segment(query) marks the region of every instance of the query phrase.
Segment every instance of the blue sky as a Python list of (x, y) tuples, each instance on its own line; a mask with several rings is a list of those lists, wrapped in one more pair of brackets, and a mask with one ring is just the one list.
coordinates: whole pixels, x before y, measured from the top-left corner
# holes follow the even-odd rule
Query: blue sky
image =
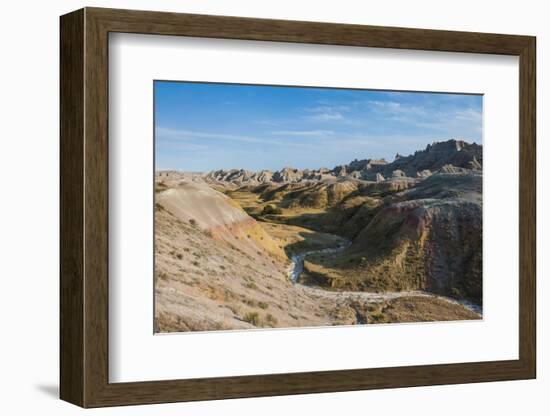
[(242, 168), (256, 171), (263, 169), (277, 170), (287, 166), (303, 169), (308, 168), (332, 167), (349, 162), (354, 159), (385, 158), (391, 162), (397, 152), (406, 155), (423, 148), (429, 143), (454, 138), (480, 143), (482, 139), (482, 95), (445, 94), (339, 89), (195, 83), (155, 81), (155, 124), (156, 168), (201, 172), (217, 169)]

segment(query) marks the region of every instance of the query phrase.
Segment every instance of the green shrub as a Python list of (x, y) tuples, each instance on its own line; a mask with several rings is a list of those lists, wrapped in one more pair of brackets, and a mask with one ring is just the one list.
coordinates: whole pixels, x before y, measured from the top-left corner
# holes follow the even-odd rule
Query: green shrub
[(265, 317), (266, 324), (269, 326), (274, 327), (278, 322), (277, 318), (272, 315), (268, 313)]
[(377, 314), (373, 314), (370, 316), (374, 324), (375, 323), (382, 323), (386, 321), (386, 318), (384, 314), (382, 313), (375, 313)]
[(282, 209), (279, 208), (274, 206), (274, 205), (269, 204), (264, 207), (262, 211), (262, 215), (268, 215), (273, 214), (278, 215), (282, 214)]
[(459, 288), (455, 287), (452, 287), (451, 290), (451, 296), (457, 298), (462, 298), (463, 296), (462, 292)]
[(265, 309), (264, 310), (268, 308), (270, 306), (266, 303), (261, 301), (259, 303), (258, 301), (258, 305), (261, 309)]
[(249, 323), (255, 326), (260, 326), (260, 317), (258, 313), (256, 312), (250, 312), (246, 314), (245, 314), (243, 318), (242, 318), (244, 321)]

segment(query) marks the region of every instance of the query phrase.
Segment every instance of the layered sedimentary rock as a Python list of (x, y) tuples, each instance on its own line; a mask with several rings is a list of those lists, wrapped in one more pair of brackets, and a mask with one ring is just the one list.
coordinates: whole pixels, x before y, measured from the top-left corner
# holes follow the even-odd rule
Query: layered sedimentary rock
[(323, 168), (302, 170), (290, 167), (286, 167), (280, 170), (272, 172), (268, 170), (253, 172), (241, 169), (221, 170), (212, 171), (205, 175), (205, 180), (211, 183), (231, 184), (236, 186), (249, 185), (257, 185), (267, 183), (295, 183), (307, 181), (332, 181), (342, 179), (347, 179), (379, 182), (387, 179), (409, 177), (425, 178), (435, 172), (452, 173), (463, 172), (467, 170), (480, 171), (482, 167), (482, 146), (474, 143), (468, 143), (462, 140), (450, 140), (442, 142), (435, 142), (424, 149), (407, 156), (397, 154), (394, 161), (389, 163), (382, 159), (356, 159), (345, 165), (339, 165), (331, 169)]
[[(339, 207), (342, 211), (353, 210), (353, 215), (341, 219), (341, 228), (354, 238), (352, 246), (338, 257), (332, 259), (310, 258), (305, 267), (320, 283), (337, 289), (356, 290), (411, 290), (420, 289), (455, 297), (466, 298), (481, 305), (482, 285), (482, 175), (476, 172), (460, 172), (456, 173), (437, 173), (401, 191), (395, 192), (384, 198), (355, 197), (356, 204), (345, 208), (346, 199)], [(358, 233), (353, 234), (358, 226), (362, 227)], [(346, 229), (348, 223), (353, 224)]]

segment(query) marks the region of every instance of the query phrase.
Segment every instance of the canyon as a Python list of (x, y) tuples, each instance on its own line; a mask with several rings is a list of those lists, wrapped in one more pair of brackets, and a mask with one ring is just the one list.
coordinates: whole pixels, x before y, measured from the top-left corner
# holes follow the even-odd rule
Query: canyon
[(358, 159), (332, 168), (263, 170), (256, 172), (240, 169), (217, 170), (203, 173), (160, 171), (155, 173), (155, 331), (167, 332), (298, 327), (482, 319), (482, 146), (462, 140), (448, 140), (434, 143), (408, 156), (396, 155), (392, 163), (381, 159)]

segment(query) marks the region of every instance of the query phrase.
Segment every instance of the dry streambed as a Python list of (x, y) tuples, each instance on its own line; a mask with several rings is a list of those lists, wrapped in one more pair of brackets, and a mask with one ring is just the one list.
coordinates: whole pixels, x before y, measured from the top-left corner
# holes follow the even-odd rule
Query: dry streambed
[[(379, 310), (379, 314), (370, 314), (379, 316), (378, 322), (385, 319), (380, 318), (382, 312), (391, 309), (397, 299), (406, 300), (398, 304), (406, 309), (415, 309), (415, 305), (419, 303), (425, 307), (433, 307), (443, 309), (448, 305), (450, 310), (465, 308), (465, 313), (456, 315), (456, 319), (477, 319), (481, 318), (482, 311), (480, 307), (467, 301), (462, 301), (422, 291), (400, 291), (376, 293), (369, 292), (336, 291), (326, 290), (318, 287), (300, 284), (299, 280), (304, 268), (304, 260), (308, 255), (322, 254), (326, 256), (335, 255), (345, 250), (350, 246), (351, 242), (338, 236), (306, 230), (313, 236), (317, 234), (323, 234), (321, 241), (325, 240), (329, 246), (312, 250), (300, 251), (289, 254), (290, 264), (287, 272), (289, 280), (293, 282), (295, 289), (301, 291), (322, 303), (331, 303), (335, 305), (347, 304), (353, 309), (362, 309), (372, 312)], [(282, 236), (280, 228), (285, 227), (286, 237), (290, 238), (288, 232), (299, 231), (303, 236), (306, 229), (278, 224), (270, 224), (269, 229), (276, 234), (275, 230), (279, 228), (278, 235)], [(372, 323), (373, 319), (357, 319), (361, 323)], [(451, 317), (442, 315), (442, 319), (447, 318), (454, 319)], [(416, 312), (421, 315), (421, 311)]]

